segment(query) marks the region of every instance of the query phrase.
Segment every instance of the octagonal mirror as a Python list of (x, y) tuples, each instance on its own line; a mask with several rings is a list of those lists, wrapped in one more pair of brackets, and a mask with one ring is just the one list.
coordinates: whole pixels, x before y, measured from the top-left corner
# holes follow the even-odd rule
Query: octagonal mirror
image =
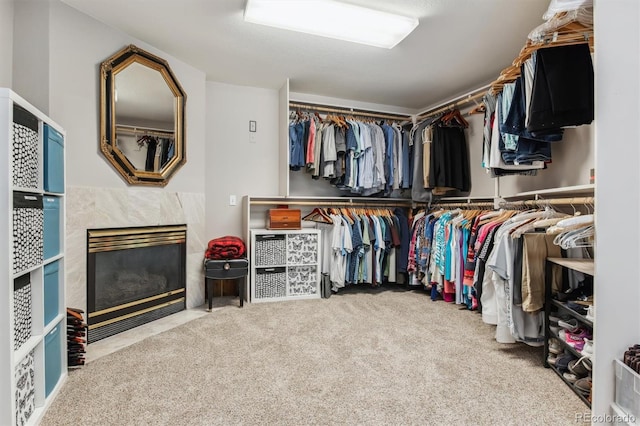
[(129, 184), (163, 186), (167, 184), (171, 176), (186, 162), (185, 115), (186, 95), (166, 61), (133, 45), (129, 45), (110, 57), (101, 64), (101, 150), (105, 157)]

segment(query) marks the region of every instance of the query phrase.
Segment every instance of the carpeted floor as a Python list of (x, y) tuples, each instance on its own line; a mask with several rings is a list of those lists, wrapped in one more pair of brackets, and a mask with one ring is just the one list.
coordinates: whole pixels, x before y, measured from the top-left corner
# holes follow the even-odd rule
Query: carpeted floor
[(387, 290), (362, 292), (350, 291), (321, 300), (250, 304), (239, 310), (235, 304), (102, 358), (70, 373), (68, 380), (42, 421), (41, 425), (127, 425), (332, 424), (403, 425), (408, 424), (505, 425), (538, 424), (561, 425), (575, 424), (576, 413), (585, 413), (588, 409), (551, 370), (542, 367), (542, 348), (531, 348), (522, 344), (502, 345), (495, 342), (493, 326), (482, 323), (480, 315), (441, 301), (433, 302), (423, 292)]

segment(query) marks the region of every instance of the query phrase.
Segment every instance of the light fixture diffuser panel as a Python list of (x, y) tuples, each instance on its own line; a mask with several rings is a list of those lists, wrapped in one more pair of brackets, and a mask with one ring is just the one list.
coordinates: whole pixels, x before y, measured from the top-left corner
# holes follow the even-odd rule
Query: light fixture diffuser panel
[(244, 21), (294, 31), (363, 44), (391, 49), (415, 29), (419, 23), (418, 19), (384, 12), (331, 0), (247, 0), (244, 16)]

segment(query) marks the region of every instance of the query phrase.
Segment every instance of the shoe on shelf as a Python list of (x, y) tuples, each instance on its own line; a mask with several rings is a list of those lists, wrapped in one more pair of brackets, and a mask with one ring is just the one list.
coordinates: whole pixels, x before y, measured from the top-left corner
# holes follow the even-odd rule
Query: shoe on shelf
[(583, 337), (584, 343), (583, 347), (580, 353), (583, 357), (592, 358), (593, 356), (593, 340), (589, 338), (585, 337), (584, 339)]
[(580, 377), (568, 371), (563, 373), (563, 377), (570, 383), (575, 383)]
[(589, 358), (584, 356), (579, 359), (570, 361), (568, 365), (568, 371), (579, 377), (584, 377), (588, 375), (592, 371), (592, 367), (591, 362)]
[(559, 320), (558, 323), (559, 326), (571, 332), (575, 331), (579, 328), (579, 324), (577, 320), (578, 319), (573, 318), (572, 319), (564, 320)]
[(557, 325), (559, 321), (565, 319), (569, 319), (564, 317), (559, 316), (557, 312), (550, 315), (549, 316), (549, 321), (550, 325)]
[(585, 343), (583, 338), (574, 338), (572, 334), (570, 333), (566, 333), (565, 338), (565, 340), (566, 344), (570, 346), (579, 352), (584, 348)]
[(566, 306), (570, 309), (571, 309), (581, 315), (586, 315), (587, 311), (587, 307), (584, 306), (580, 304), (576, 303), (572, 301), (568, 301), (567, 303), (566, 301)]
[(595, 322), (595, 309), (594, 305), (592, 305), (588, 307), (586, 315), (586, 319), (592, 322)]
[(547, 358), (547, 363), (550, 365), (555, 365), (556, 363), (557, 355), (552, 353), (550, 353)]
[(549, 340), (548, 349), (550, 353), (555, 354), (560, 354), (563, 352), (563, 348), (561, 344), (557, 339), (553, 338)]
[(578, 329), (572, 332), (565, 332), (565, 335), (569, 335), (574, 339), (580, 339), (586, 338), (591, 339), (592, 337), (591, 333), (588, 329), (578, 328)]
[(575, 381), (574, 386), (576, 390), (584, 396), (590, 395), (592, 386), (592, 381), (591, 377), (587, 376), (579, 379)]
[(560, 327), (556, 325), (554, 326), (550, 325), (549, 328), (552, 333), (557, 336), (558, 336), (561, 330), (561, 328)]
[(569, 362), (575, 359), (575, 357), (569, 354), (561, 354), (563, 355), (559, 355), (556, 359), (555, 366), (560, 372), (564, 372), (568, 371), (568, 366)]

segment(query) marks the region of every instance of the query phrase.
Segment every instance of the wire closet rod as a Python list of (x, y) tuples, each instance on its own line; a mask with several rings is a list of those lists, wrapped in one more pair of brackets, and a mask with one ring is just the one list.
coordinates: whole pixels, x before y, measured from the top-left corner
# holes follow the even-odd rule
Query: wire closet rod
[(362, 116), (385, 119), (403, 121), (411, 120), (411, 116), (407, 115), (394, 115), (362, 110), (355, 110), (352, 108), (344, 108), (330, 107), (313, 104), (306, 104), (293, 102), (289, 102), (289, 107), (315, 111), (339, 113), (347, 115)]

